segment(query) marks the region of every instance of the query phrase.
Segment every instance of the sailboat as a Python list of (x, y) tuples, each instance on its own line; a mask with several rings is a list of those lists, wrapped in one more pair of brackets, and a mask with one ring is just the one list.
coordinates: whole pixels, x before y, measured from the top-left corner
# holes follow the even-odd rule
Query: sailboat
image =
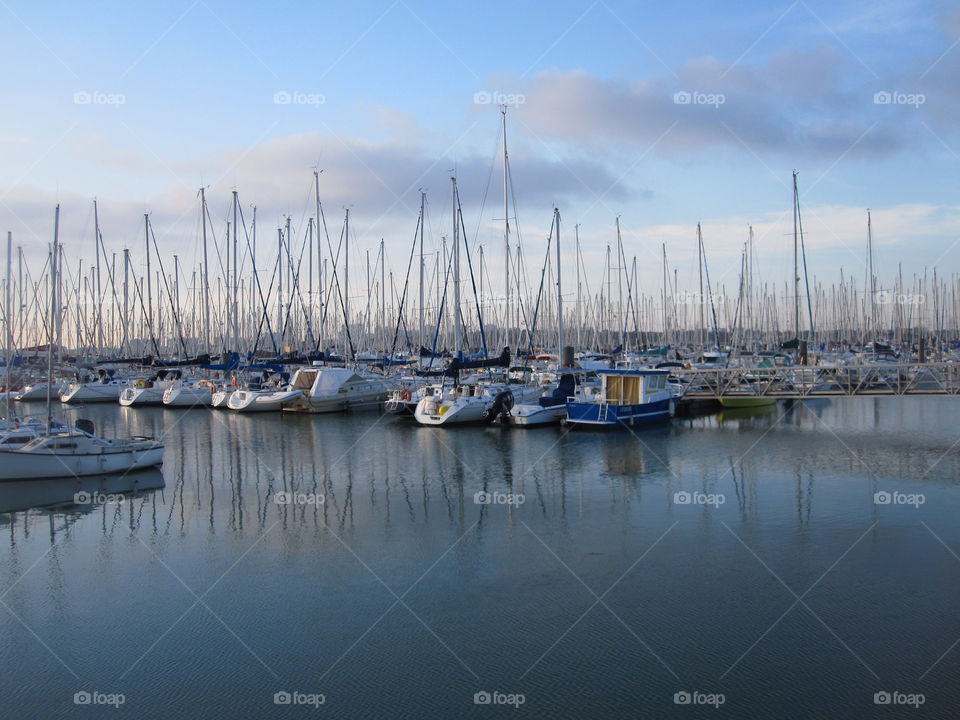
[[(47, 422), (43, 433), (21, 447), (0, 448), (0, 481), (71, 476), (76, 477), (127, 472), (131, 470), (151, 467), (162, 464), (164, 445), (154, 439), (138, 436), (124, 439), (108, 440), (95, 435), (92, 421), (78, 420), (74, 426), (62, 430), (54, 424), (51, 408), (52, 397), (48, 389), (47, 406)], [(50, 259), (50, 299), (51, 319), (56, 317), (59, 307), (57, 274), (59, 253), (58, 238), (60, 205), (56, 207), (54, 238)], [(49, 322), (47, 367), (49, 388), (53, 385), (53, 322)]]
[[(519, 427), (529, 427), (560, 423), (566, 416), (566, 402), (574, 395), (576, 386), (576, 376), (571, 373), (562, 373), (557, 382), (549, 392), (531, 402), (524, 402), (515, 404), (500, 416), (501, 424)], [(557, 290), (557, 326), (558, 338), (557, 357), (562, 365), (564, 345), (564, 335), (561, 284), (560, 219), (559, 209), (555, 208), (553, 222), (556, 233)]]

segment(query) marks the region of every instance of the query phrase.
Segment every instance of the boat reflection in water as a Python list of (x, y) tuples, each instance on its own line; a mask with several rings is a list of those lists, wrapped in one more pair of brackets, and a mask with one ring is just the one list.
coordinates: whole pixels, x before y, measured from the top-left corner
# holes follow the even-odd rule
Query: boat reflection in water
[(105, 503), (121, 499), (130, 500), (138, 494), (163, 488), (165, 483), (162, 472), (157, 467), (118, 475), (89, 476), (81, 478), (71, 477), (0, 482), (0, 513), (10, 513), (39, 508), (70, 506), (70, 512), (88, 512)]

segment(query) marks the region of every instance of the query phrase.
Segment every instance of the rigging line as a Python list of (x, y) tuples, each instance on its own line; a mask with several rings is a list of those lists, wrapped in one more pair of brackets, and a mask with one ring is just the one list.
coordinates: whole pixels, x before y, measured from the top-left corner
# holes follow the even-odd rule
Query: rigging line
[[(409, 282), (410, 272), (417, 246), (418, 238), (418, 234), (421, 226), (422, 218), (418, 214), (418, 219), (414, 234), (414, 239), (408, 263), (407, 272), (402, 295), (399, 299), (399, 306), (398, 317), (390, 352), (390, 357), (392, 358), (396, 349), (396, 345), (399, 333), (400, 325), (403, 320), (405, 303)], [(404, 322), (404, 330), (406, 335), (406, 328)], [(407, 338), (408, 342), (409, 347), (409, 338)]]
[(160, 267), (160, 274), (163, 279), (164, 284), (170, 304), (172, 313), (176, 327), (179, 341), (185, 359), (188, 357), (185, 342), (183, 337), (182, 328), (177, 309), (170, 289), (169, 284), (152, 226), (149, 222), (148, 226), (150, 234)]
[[(252, 352), (255, 355), (264, 319), (266, 322), (268, 331), (270, 335), (271, 342), (275, 356), (278, 352), (274, 335), (270, 322), (267, 304), (263, 296), (262, 287), (260, 282), (258, 273), (254, 272), (253, 275), (261, 305), (263, 311), (258, 329), (257, 336)], [(248, 252), (252, 258), (251, 242), (243, 216), (242, 207), (238, 202), (238, 208), (240, 217), (244, 230), (244, 234)], [(273, 280), (273, 274), (272, 272), (270, 290), (272, 290)]]
[(470, 276), (477, 314), (484, 360), (488, 359), (487, 346), (481, 308), (474, 274), (463, 219), (462, 208), (460, 204), (459, 191), (457, 187), (457, 205), (459, 212), (460, 225), (464, 236), (464, 247), (466, 252)]

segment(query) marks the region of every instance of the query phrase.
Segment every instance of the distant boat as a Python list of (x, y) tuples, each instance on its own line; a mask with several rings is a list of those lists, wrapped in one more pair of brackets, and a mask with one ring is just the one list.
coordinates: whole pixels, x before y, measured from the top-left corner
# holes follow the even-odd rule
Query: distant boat
[(597, 371), (601, 382), (599, 389), (585, 393), (580, 399), (566, 402), (567, 422), (573, 425), (600, 426), (633, 426), (667, 421), (674, 415), (677, 401), (682, 393), (680, 387), (669, 382), (669, 371), (650, 369), (609, 369)]

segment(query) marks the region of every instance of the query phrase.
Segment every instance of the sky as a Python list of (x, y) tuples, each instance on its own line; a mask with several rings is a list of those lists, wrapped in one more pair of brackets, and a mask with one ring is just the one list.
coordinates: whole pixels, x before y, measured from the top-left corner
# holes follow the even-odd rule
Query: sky
[[(734, 289), (749, 225), (754, 226), (757, 281), (783, 287), (792, 274), (792, 171), (797, 171), (809, 271), (826, 286), (845, 276), (865, 280), (868, 208), (872, 210), (875, 268), (882, 284), (936, 269), (942, 278), (960, 269), (960, 6), (936, 2), (687, 2), (421, 3), (408, 0), (362, 3), (265, 3), (182, 0), (162, 4), (1, 1), (0, 14), (3, 113), (0, 119), (0, 225), (32, 262), (41, 262), (53, 232), (53, 206), (61, 204), (61, 238), (73, 263), (93, 259), (92, 199), (96, 198), (107, 252), (130, 248), (135, 262), (143, 264), (143, 213), (149, 213), (160, 250), (190, 268), (200, 262), (198, 191), (204, 185), (218, 239), (229, 216), (234, 189), (248, 219), (256, 205), (259, 238), (273, 238), (288, 216), (301, 239), (313, 209), (313, 170), (320, 170), (320, 196), (334, 244), (347, 207), (351, 217), (351, 267), (356, 268), (385, 241), (389, 269), (402, 278), (415, 231), (421, 188), (428, 196), (427, 246), (432, 252), (450, 231), (450, 176), (456, 173), (470, 248), (483, 247), (491, 286), (502, 287), (503, 207), (501, 104), (505, 104), (512, 185), (511, 218), (532, 275), (543, 258), (554, 207), (560, 208), (563, 246), (568, 252), (577, 226), (586, 274), (598, 286), (608, 243), (615, 242), (619, 216), (626, 259), (636, 259), (643, 293), (659, 295), (664, 251), (681, 284), (692, 288), (697, 272), (696, 226), (701, 222), (707, 259), (715, 284)], [(260, 240), (259, 266), (272, 263), (273, 241)], [(571, 251), (563, 276), (574, 273)]]

